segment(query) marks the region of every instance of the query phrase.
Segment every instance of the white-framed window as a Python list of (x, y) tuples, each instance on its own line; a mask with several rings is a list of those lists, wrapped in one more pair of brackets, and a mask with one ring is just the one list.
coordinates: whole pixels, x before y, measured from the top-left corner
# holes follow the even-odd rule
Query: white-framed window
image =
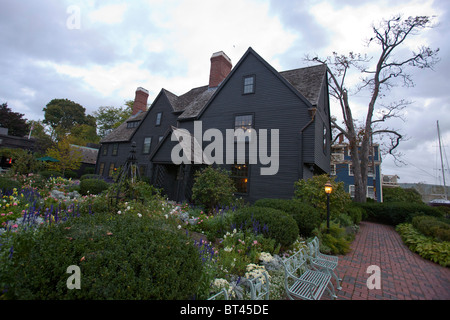
[(355, 185), (349, 185), (349, 193), (352, 199), (353, 198), (355, 197)]
[(354, 176), (354, 173), (352, 164), (348, 164), (348, 175), (350, 176)]
[(331, 164), (330, 169), (330, 175), (336, 175), (336, 166), (335, 164)]
[(367, 198), (375, 199), (375, 195), (374, 188), (373, 186), (367, 186)]

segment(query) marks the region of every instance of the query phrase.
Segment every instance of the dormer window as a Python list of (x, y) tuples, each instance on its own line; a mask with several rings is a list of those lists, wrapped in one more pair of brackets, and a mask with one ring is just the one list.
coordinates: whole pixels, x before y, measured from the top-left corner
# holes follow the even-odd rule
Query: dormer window
[(127, 122), (127, 128), (134, 128), (138, 127), (140, 121), (131, 121)]
[(255, 75), (251, 75), (249, 76), (245, 76), (243, 79), (243, 94), (251, 94), (255, 92)]

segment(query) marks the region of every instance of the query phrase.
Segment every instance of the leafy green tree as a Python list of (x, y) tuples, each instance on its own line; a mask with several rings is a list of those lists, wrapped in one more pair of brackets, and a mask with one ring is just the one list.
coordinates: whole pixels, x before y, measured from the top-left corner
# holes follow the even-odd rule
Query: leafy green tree
[(8, 107), (7, 103), (2, 103), (4, 104), (0, 104), (0, 126), (8, 129), (8, 133), (9, 135), (22, 137), (28, 134), (29, 130), (29, 127), (27, 123), (27, 119), (23, 118), (24, 114), (13, 112), (11, 108)]
[(118, 108), (111, 106), (101, 106), (98, 110), (93, 113), (95, 118), (98, 131), (98, 135), (102, 138), (106, 136), (112, 130), (116, 128), (131, 116), (132, 112), (133, 101), (131, 100), (125, 102), (125, 107), (118, 107)]
[(44, 118), (43, 123), (49, 125), (52, 129), (52, 138), (57, 140), (61, 137), (68, 134), (77, 125), (87, 124), (90, 125), (95, 125), (95, 118), (85, 114), (86, 110), (84, 107), (77, 103), (67, 99), (53, 99), (43, 108), (44, 114)]
[(47, 155), (54, 158), (60, 160), (57, 162), (51, 162), (48, 164), (49, 168), (60, 172), (64, 175), (66, 170), (76, 170), (80, 168), (82, 160), (82, 155), (80, 150), (71, 146), (68, 138), (62, 138), (57, 144), (57, 145), (47, 150)]
[(330, 213), (331, 217), (338, 217), (342, 212), (346, 212), (346, 208), (350, 205), (352, 201), (350, 195), (345, 190), (344, 183), (335, 181), (335, 177), (330, 177), (326, 174), (314, 176), (307, 180), (299, 179), (294, 185), (294, 197), (318, 209), (323, 220), (326, 216), (327, 210), (327, 196), (324, 187), (329, 180), (332, 186), (332, 191), (330, 195)]

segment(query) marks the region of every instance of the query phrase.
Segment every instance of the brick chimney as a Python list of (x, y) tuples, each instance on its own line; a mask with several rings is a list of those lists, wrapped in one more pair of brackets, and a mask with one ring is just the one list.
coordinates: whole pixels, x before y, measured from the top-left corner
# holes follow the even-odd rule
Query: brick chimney
[(147, 102), (149, 94), (149, 92), (145, 89), (141, 87), (138, 87), (135, 94), (135, 99), (133, 104), (132, 115), (136, 115), (139, 111), (146, 112), (147, 108)]
[(227, 77), (231, 70), (232, 66), (231, 59), (222, 51), (213, 54), (211, 58), (211, 65), (210, 72), (209, 87), (211, 88), (218, 87), (223, 80)]

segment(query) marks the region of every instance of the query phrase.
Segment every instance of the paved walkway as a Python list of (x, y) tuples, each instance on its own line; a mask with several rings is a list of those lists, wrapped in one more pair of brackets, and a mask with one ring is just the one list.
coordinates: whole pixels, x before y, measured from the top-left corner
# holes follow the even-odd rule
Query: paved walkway
[[(368, 222), (361, 222), (359, 230), (351, 246), (351, 250), (347, 255), (339, 257), (338, 271), (342, 281), (342, 288), (338, 293), (338, 300), (450, 300), (450, 268), (446, 268), (427, 260), (412, 252), (404, 245), (399, 235), (392, 226), (385, 225)], [(372, 265), (380, 267), (381, 281), (381, 289), (369, 289), (367, 285), (368, 278), (374, 275), (373, 271), (368, 273), (367, 268)], [(327, 294), (324, 294), (323, 299), (328, 300)]]

